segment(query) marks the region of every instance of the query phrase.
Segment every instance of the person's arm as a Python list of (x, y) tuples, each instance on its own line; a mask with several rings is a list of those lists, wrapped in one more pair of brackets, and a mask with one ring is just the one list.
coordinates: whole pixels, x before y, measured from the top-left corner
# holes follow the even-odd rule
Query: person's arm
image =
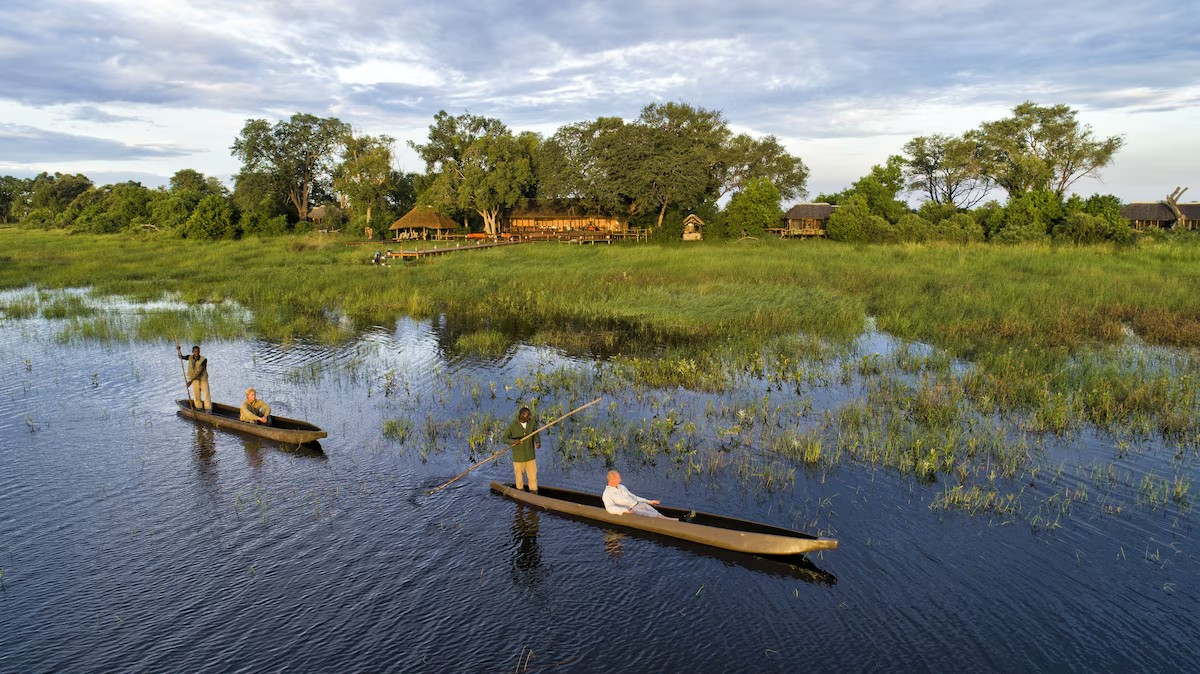
[(199, 360), (196, 378), (198, 379), (206, 375), (207, 361), (207, 357), (203, 357)]
[(620, 491), (607, 486), (604, 492), (602, 498), (606, 511), (612, 514), (621, 515), (627, 513), (630, 507), (617, 502), (621, 498)]
[(266, 422), (267, 418), (271, 413), (271, 409), (269, 405), (264, 401), (260, 401), (261, 421)]

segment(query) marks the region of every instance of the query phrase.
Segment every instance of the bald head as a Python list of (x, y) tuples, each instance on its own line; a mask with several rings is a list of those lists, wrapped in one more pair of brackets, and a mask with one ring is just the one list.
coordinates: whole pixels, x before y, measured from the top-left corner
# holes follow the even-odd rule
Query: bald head
[(608, 485), (615, 487), (619, 485), (621, 481), (621, 477), (618, 471), (614, 470), (610, 470), (607, 474)]

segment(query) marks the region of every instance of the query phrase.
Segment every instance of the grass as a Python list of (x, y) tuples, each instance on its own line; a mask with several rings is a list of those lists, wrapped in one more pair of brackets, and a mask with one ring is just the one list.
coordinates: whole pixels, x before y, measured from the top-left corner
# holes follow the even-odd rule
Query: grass
[[(500, 359), (517, 343), (543, 345), (596, 360), (594, 366), (542, 371), (509, 383), (446, 382), (479, 410), (483, 397), (533, 401), (546, 419), (602, 393), (621, 406), (564, 424), (556, 448), (560, 461), (665, 462), (690, 480), (728, 473), (768, 491), (791, 488), (799, 471), (823, 471), (848, 463), (892, 471), (934, 487), (933, 507), (975, 513), (1029, 513), (1038, 528), (1054, 529), (1082, 501), (1040, 459), (1045, 443), (1066, 440), (1088, 428), (1110, 435), (1119, 449), (1154, 439), (1193, 453), (1200, 439), (1200, 275), (1200, 247), (1149, 243), (1130, 248), (952, 245), (848, 246), (825, 242), (781, 242), (756, 246), (639, 244), (579, 247), (536, 244), (450, 255), (413, 265), (377, 267), (368, 263), (370, 252), (316, 236), (213, 243), (87, 236), (9, 229), (0, 231), (7, 258), (0, 266), (0, 289), (36, 288), (13, 296), (1, 307), (6, 320), (56, 318), (62, 342), (181, 339), (186, 343), (254, 336), (282, 342), (298, 339), (340, 344), (370, 325), (391, 325), (400, 317), (452, 316), (457, 352)], [(453, 446), (482, 454), (504, 421), (480, 414), (449, 422), (430, 417), (386, 421), (383, 434), (427, 454)], [(1182, 476), (1126, 481), (1137, 503), (1152, 509), (1189, 507), (1190, 480)], [(136, 301), (178, 299), (178, 308), (115, 313), (54, 289), (91, 288), (91, 296), (121, 295)], [(854, 342), (873, 321), (876, 328), (901, 340), (898, 349), (877, 353)], [(287, 374), (295, 383), (360, 375), (316, 365)], [(391, 371), (366, 382), (387, 396), (408, 390), (408, 381)], [(814, 413), (811, 393), (818, 388), (836, 391), (843, 402)], [(1099, 504), (1107, 495), (1095, 486), (1083, 496)], [(1034, 495), (1027, 485), (1047, 482), (1053, 487)], [(1106, 500), (1101, 507), (1118, 513), (1125, 505)]]

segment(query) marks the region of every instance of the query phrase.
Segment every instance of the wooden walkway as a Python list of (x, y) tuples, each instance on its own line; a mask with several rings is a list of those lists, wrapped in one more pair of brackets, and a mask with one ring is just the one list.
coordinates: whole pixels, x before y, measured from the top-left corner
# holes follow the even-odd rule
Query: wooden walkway
[(526, 242), (514, 240), (482, 243), (470, 243), (434, 248), (407, 250), (387, 250), (386, 258), (397, 259), (404, 261), (415, 261), (423, 258), (452, 253), (515, 245)]

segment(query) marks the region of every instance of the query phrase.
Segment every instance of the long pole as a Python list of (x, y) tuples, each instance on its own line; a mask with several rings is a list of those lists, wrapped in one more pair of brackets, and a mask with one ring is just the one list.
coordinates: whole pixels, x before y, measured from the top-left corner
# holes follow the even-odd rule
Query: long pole
[(551, 422), (533, 431), (511, 445), (494, 453), (461, 473), (445, 483), (427, 493), (427, 495), (431, 495), (443, 489), (466, 475), (475, 469), (499, 457), (532, 436), (555, 425), (563, 420), (584, 409), (600, 401), (603, 398), (598, 398), (563, 415)]
[[(185, 396), (188, 401), (193, 411), (196, 409), (195, 402), (192, 397), (191, 392), (188, 386), (186, 370), (186, 365), (183, 365), (182, 358), (180, 359), (185, 389)], [(176, 335), (175, 337), (174, 337), (177, 348), (177, 353), (181, 355), (181, 347)]]

